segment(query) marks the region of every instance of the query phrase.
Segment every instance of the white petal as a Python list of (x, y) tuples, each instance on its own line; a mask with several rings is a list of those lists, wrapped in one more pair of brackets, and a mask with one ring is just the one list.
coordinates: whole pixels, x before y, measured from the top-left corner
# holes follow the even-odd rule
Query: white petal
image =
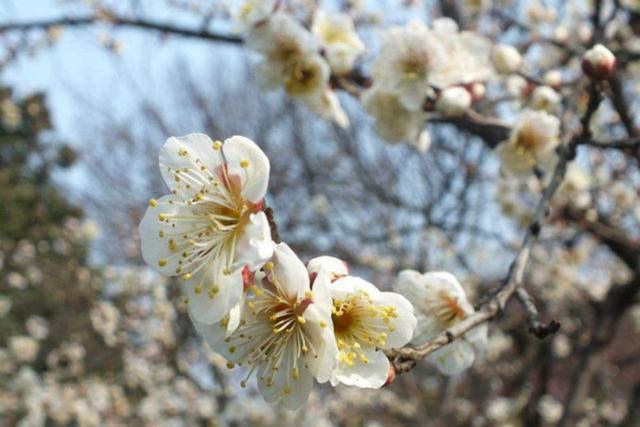
[(251, 271), (255, 271), (264, 265), (273, 255), (274, 244), (271, 239), (270, 227), (266, 216), (263, 211), (250, 215), (249, 222), (246, 226), (243, 234), (236, 245), (236, 256), (235, 263), (239, 266), (247, 265)]
[(388, 377), (390, 362), (383, 352), (369, 348), (364, 350), (365, 355), (368, 359), (368, 363), (363, 363), (356, 361), (352, 367), (345, 364), (340, 364), (335, 376), (338, 381), (344, 384), (364, 388), (378, 388), (385, 384)]
[(471, 366), (475, 358), (474, 352), (472, 346), (467, 342), (463, 340), (457, 340), (430, 354), (427, 359), (435, 364), (442, 373), (446, 375), (455, 375), (460, 373)]
[[(192, 318), (197, 321), (210, 324), (219, 321), (229, 313), (234, 307), (240, 303), (243, 296), (243, 282), (241, 269), (237, 269), (229, 275), (222, 274), (221, 262), (213, 262), (210, 266), (202, 269), (193, 275), (183, 286), (185, 294), (188, 298), (188, 304), (189, 312)], [(215, 287), (218, 290), (215, 293), (211, 290)]]
[[(336, 341), (332, 326), (331, 314), (332, 304), (328, 288), (329, 281), (326, 273), (322, 272), (317, 277), (313, 287), (313, 302), (305, 311), (304, 316), (307, 321), (305, 325), (305, 330), (308, 334), (316, 351), (315, 357), (309, 357), (309, 367), (312, 373), (320, 383), (328, 381), (337, 365), (337, 358), (338, 350)], [(321, 322), (326, 325), (321, 327)]]
[[(178, 262), (182, 259), (180, 251), (171, 251), (168, 243), (170, 236), (175, 233), (187, 233), (193, 228), (197, 228), (198, 224), (194, 222), (181, 224), (174, 228), (170, 224), (159, 220), (159, 215), (164, 214), (172, 215), (175, 214), (190, 214), (190, 208), (174, 198), (172, 195), (165, 195), (156, 201), (156, 206), (149, 206), (146, 211), (140, 223), (139, 228), (141, 243), (141, 250), (143, 258), (145, 262), (164, 275), (172, 276), (177, 274)], [(191, 269), (185, 269), (184, 272), (189, 272)]]
[(337, 258), (329, 256), (320, 256), (310, 260), (307, 265), (307, 269), (310, 274), (314, 273), (318, 274), (322, 270), (330, 275), (331, 280), (334, 280), (340, 277), (348, 275), (349, 271), (346, 263), (343, 261)]
[(275, 262), (274, 274), (280, 286), (287, 296), (292, 298), (296, 298), (303, 295), (308, 290), (310, 290), (308, 273), (303, 263), (295, 254), (286, 243), (280, 243), (275, 246), (274, 252)]
[[(270, 369), (268, 364), (262, 365), (257, 374), (258, 382), (258, 387), (266, 402), (278, 402), (288, 409), (296, 409), (303, 405), (307, 400), (312, 388), (313, 382), (313, 377), (309, 371), (304, 365), (300, 366), (298, 379), (293, 379), (290, 371), (283, 369), (278, 370), (274, 375), (272, 384), (268, 386), (268, 379), (272, 371)], [(290, 389), (289, 393), (284, 393), (284, 390), (287, 385)]]
[(254, 203), (260, 202), (265, 196), (268, 185), (270, 166), (269, 160), (261, 149), (252, 141), (246, 137), (238, 136), (234, 136), (224, 141), (223, 150), (230, 174), (239, 176), (241, 178), (242, 186), (241, 194), (243, 198)]
[(399, 294), (391, 292), (383, 292), (382, 297), (378, 300), (380, 304), (389, 305), (395, 307), (398, 317), (390, 319), (391, 324), (395, 329), (388, 333), (385, 348), (398, 348), (403, 346), (409, 342), (412, 338), (417, 322), (412, 304), (406, 298)]
[[(159, 160), (160, 170), (166, 184), (172, 190), (176, 190), (186, 198), (191, 197), (203, 187), (210, 187), (209, 178), (223, 162), (220, 150), (214, 149), (212, 140), (206, 135), (198, 133), (193, 133), (182, 137), (171, 137), (167, 139), (160, 152)], [(176, 181), (175, 171), (185, 169), (189, 169), (189, 179), (183, 176), (180, 180)], [(207, 166), (207, 172), (200, 171), (201, 166)], [(181, 156), (181, 152), (186, 154)]]
[(381, 293), (374, 285), (358, 277), (352, 276), (346, 276), (336, 280), (329, 285), (332, 297), (335, 298), (343, 299), (349, 295), (361, 291), (367, 293), (373, 300), (379, 297)]

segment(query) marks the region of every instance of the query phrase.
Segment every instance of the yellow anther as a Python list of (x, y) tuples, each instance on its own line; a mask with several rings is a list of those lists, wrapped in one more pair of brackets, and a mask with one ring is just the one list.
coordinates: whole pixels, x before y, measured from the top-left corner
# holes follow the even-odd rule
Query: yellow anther
[(163, 267), (167, 265), (168, 261), (169, 260), (162, 258), (164, 259), (159, 259), (158, 261), (158, 265), (161, 267)]
[(240, 384), (242, 388), (245, 388), (246, 386), (246, 381), (242, 380), (241, 380)]
[(170, 239), (168, 242), (169, 249), (173, 252), (177, 251), (177, 246), (174, 240), (175, 239)]
[(291, 393), (291, 389), (288, 385), (283, 388), (283, 393), (288, 395), (289, 394)]
[(149, 201), (149, 206), (153, 207), (157, 207), (158, 205), (158, 203), (156, 199), (152, 198)]
[(273, 270), (274, 266), (273, 262), (271, 260), (264, 265), (264, 269), (268, 271), (269, 271)]
[(308, 351), (308, 347), (305, 345), (303, 345), (301, 349), (303, 353), (309, 352)]
[(159, 234), (158, 232), (160, 238), (163, 238), (164, 237), (164, 233), (163, 230), (159, 230)]
[(185, 156), (189, 153), (188, 152), (186, 149), (182, 148), (178, 151), (178, 155), (181, 156)]
[(319, 325), (323, 328), (327, 326), (327, 323), (324, 321), (320, 321)]
[(294, 368), (292, 372), (292, 375), (293, 379), (298, 379), (299, 377), (299, 372), (297, 368)]
[(168, 215), (164, 213), (160, 213), (158, 216), (159, 221), (168, 221), (169, 217)]
[(191, 279), (192, 276), (191, 273), (185, 273), (182, 277), (183, 280), (186, 281), (190, 279)]
[(245, 159), (244, 159), (240, 161), (240, 166), (243, 168), (247, 168), (249, 165), (249, 161)]
[(259, 296), (263, 294), (263, 290), (254, 285), (253, 286), (252, 284), (251, 289), (256, 296)]
[(234, 346), (230, 346), (228, 350), (229, 350), (230, 353), (234, 353), (236, 351), (236, 347)]
[(204, 197), (202, 193), (197, 193), (195, 197), (195, 199), (199, 201), (203, 199)]
[(230, 320), (230, 316), (227, 314), (222, 320), (221, 318), (220, 325), (223, 327), (227, 327), (228, 324)]
[(235, 365), (233, 362), (229, 361), (228, 361), (226, 365), (228, 369), (232, 369), (236, 366)]
[(306, 319), (302, 316), (297, 316), (297, 320), (300, 324), (304, 324), (306, 323)]
[(220, 149), (222, 145), (221, 141), (217, 140), (215, 141), (213, 141), (212, 146), (213, 149), (216, 150)]
[(313, 296), (313, 292), (311, 290), (307, 290), (305, 293), (305, 297), (308, 298), (312, 298)]
[(200, 294), (202, 291), (202, 287), (198, 285), (194, 287), (194, 293), (196, 294)]
[(231, 274), (231, 270), (229, 268), (225, 268), (223, 271), (224, 276), (225, 275), (229, 275)]

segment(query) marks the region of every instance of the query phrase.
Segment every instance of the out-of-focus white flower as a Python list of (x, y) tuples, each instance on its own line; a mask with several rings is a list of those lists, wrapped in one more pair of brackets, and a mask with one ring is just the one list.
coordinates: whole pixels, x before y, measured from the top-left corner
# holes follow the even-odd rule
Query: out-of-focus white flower
[(522, 58), (518, 50), (514, 46), (503, 44), (494, 46), (492, 53), (493, 64), (498, 72), (504, 74), (512, 74), (518, 71), (522, 64)]
[(530, 172), (535, 165), (544, 169), (550, 165), (554, 158), (554, 150), (559, 143), (560, 122), (556, 117), (542, 111), (525, 110), (521, 115), (514, 126), (509, 140), (500, 144), (497, 150), (501, 158), (503, 167), (507, 171), (514, 174), (522, 175)]
[(431, 146), (432, 142), (431, 136), (429, 130), (425, 128), (419, 135), (417, 141), (412, 144), (419, 152), (424, 153), (428, 151)]
[(531, 97), (531, 108), (535, 110), (543, 110), (549, 113), (554, 114), (557, 110), (561, 100), (561, 95), (552, 88), (548, 86), (538, 86), (533, 90)]
[(170, 137), (160, 151), (160, 167), (162, 175), (172, 193), (157, 200), (153, 198), (140, 224), (142, 255), (146, 262), (165, 275), (182, 275), (191, 315), (196, 320), (207, 323), (217, 322), (230, 312), (232, 308), (240, 303), (243, 296), (243, 277), (261, 267), (272, 256), (273, 248), (268, 221), (262, 209), (263, 201), (267, 189), (270, 165), (266, 156), (254, 142), (242, 136), (234, 136), (224, 142), (214, 141), (204, 134), (190, 134), (184, 137)]
[(536, 408), (545, 423), (550, 424), (554, 424), (558, 422), (562, 416), (564, 409), (562, 403), (560, 402), (554, 397), (552, 395), (546, 394), (541, 397)]
[(356, 60), (365, 50), (365, 46), (356, 33), (353, 22), (350, 16), (346, 14), (340, 13), (327, 14), (324, 10), (318, 9), (314, 15), (312, 27), (312, 31), (321, 42), (324, 47), (327, 60), (333, 72), (337, 74), (342, 74), (350, 72)]
[(568, 166), (567, 171), (558, 191), (558, 195), (562, 195), (565, 203), (568, 203), (580, 209), (586, 208), (591, 202), (591, 196), (588, 190), (591, 186), (591, 177), (579, 166), (574, 163), (572, 163)]
[(431, 84), (441, 88), (458, 85), (465, 85), (485, 81), (495, 73), (491, 59), (491, 50), (492, 44), (488, 39), (470, 31), (460, 31), (456, 22), (449, 18), (440, 18), (433, 21), (431, 33), (445, 50), (445, 61), (441, 67), (436, 67), (430, 80)]
[(281, 243), (275, 246), (273, 261), (265, 265), (266, 275), (260, 284), (256, 283), (250, 287), (251, 293), (246, 299), (241, 314), (237, 314), (239, 326), (231, 335), (227, 334), (227, 323), (235, 321), (236, 313), (232, 313), (218, 324), (208, 325), (195, 321), (196, 327), (213, 349), (229, 360), (247, 367), (250, 371), (240, 385), (244, 385), (255, 370), (259, 388), (266, 402), (281, 402), (286, 408), (296, 409), (305, 403), (311, 390), (314, 376), (320, 383), (328, 381), (337, 364), (337, 347), (331, 324), (331, 301), (329, 291), (329, 276), (321, 272), (315, 279), (311, 290), (309, 275), (304, 265), (285, 243)]
[(329, 201), (326, 195), (322, 194), (316, 194), (311, 200), (311, 204), (317, 213), (321, 215), (325, 215), (329, 210), (330, 206)]
[(38, 340), (43, 340), (49, 335), (49, 331), (48, 322), (45, 318), (38, 316), (30, 316), (27, 320), (25, 324), (26, 329), (29, 334), (34, 338)]
[(274, 13), (279, 0), (245, 0), (237, 2), (237, 6), (233, 11), (233, 17), (236, 24), (242, 30), (248, 29), (268, 19), (270, 15)]
[(272, 88), (283, 87), (289, 95), (299, 97), (314, 112), (322, 117), (333, 120), (342, 127), (348, 127), (349, 123), (348, 117), (341, 107), (338, 99), (329, 86), (330, 69), (329, 65), (319, 53), (320, 46), (314, 36), (291, 16), (280, 12), (275, 14), (265, 23), (256, 27), (248, 34), (247, 41), (249, 47), (263, 55), (264, 59), (257, 67), (258, 78), (266, 88)]
[(553, 87), (557, 87), (561, 85), (562, 83), (562, 74), (560, 70), (549, 70), (543, 75), (543, 79), (542, 79), (545, 85)]
[(307, 270), (312, 278), (322, 272), (328, 274), (331, 282), (348, 275), (349, 271), (347, 263), (340, 259), (329, 256), (321, 256), (311, 259), (307, 264)]
[(338, 125), (344, 128), (348, 128), (350, 123), (348, 116), (341, 106), (337, 96), (328, 86), (324, 86), (317, 91), (313, 92), (309, 95), (302, 97), (309, 109), (320, 116), (333, 121)]
[(391, 363), (381, 350), (400, 347), (411, 341), (416, 324), (416, 320), (411, 303), (402, 295), (391, 292), (382, 292), (369, 282), (356, 277), (347, 276), (332, 282), (329, 286), (333, 303), (333, 327), (338, 348), (338, 366), (331, 379), (333, 385), (340, 383), (367, 388), (378, 388), (386, 383)]
[(0, 318), (4, 317), (7, 313), (11, 310), (12, 302), (10, 298), (5, 296), (0, 296)]
[(616, 59), (612, 52), (603, 45), (601, 44), (597, 44), (583, 54), (581, 66), (585, 74), (590, 77), (596, 79), (604, 79), (610, 77), (615, 70), (616, 66)]
[(379, 88), (374, 87), (365, 91), (362, 96), (362, 102), (366, 111), (376, 119), (375, 124), (376, 131), (381, 138), (389, 143), (407, 142), (416, 147), (422, 147), (420, 136), (426, 120), (426, 115), (422, 110), (414, 111), (408, 110), (399, 100), (395, 95)]
[(427, 95), (431, 90), (431, 79), (436, 70), (442, 68), (445, 63), (447, 53), (442, 45), (423, 23), (417, 21), (412, 21), (405, 27), (393, 27), (382, 34), (381, 46), (379, 54), (374, 61), (372, 68), (372, 73), (375, 84), (383, 91), (387, 93), (397, 95), (400, 104), (409, 111), (419, 111)]
[(29, 336), (11, 336), (8, 341), (8, 346), (16, 360), (23, 362), (32, 362), (37, 356), (39, 349), (39, 344), (37, 340)]
[(556, 18), (556, 14), (554, 10), (550, 7), (545, 6), (540, 0), (528, 0), (526, 8), (526, 14), (528, 18), (532, 23), (537, 24), (554, 21)]
[(22, 114), (19, 108), (10, 100), (10, 99), (6, 99), (0, 102), (0, 119), (4, 125), (10, 130), (14, 130), (21, 124), (22, 120)]
[[(417, 321), (417, 325), (412, 343), (419, 345), (424, 344), (452, 326), (474, 313), (474, 308), (468, 301), (461, 285), (452, 274), (445, 272), (430, 272), (423, 274), (413, 270), (405, 270), (400, 273), (396, 287), (397, 291), (406, 296), (414, 304)], [(470, 367), (476, 358), (476, 353), (484, 352), (487, 345), (487, 325), (483, 324), (471, 330), (462, 337), (430, 354), (427, 358), (438, 367), (441, 372), (447, 375), (455, 375)]]
[(519, 97), (523, 96), (523, 95), (526, 90), (528, 86), (528, 82), (522, 77), (517, 75), (513, 75), (508, 77), (506, 82), (507, 90), (510, 95), (514, 97)]
[(452, 117), (461, 115), (471, 106), (472, 98), (471, 94), (464, 88), (459, 86), (455, 86), (444, 89), (440, 94), (435, 105), (435, 109), (447, 116)]

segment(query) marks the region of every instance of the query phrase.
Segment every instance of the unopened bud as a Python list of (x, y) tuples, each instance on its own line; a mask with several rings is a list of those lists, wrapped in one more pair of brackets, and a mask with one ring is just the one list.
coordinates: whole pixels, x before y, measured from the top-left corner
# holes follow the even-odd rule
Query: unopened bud
[(606, 79), (612, 75), (616, 67), (616, 59), (611, 51), (601, 44), (597, 44), (585, 53), (582, 58), (582, 70), (588, 77), (599, 80)]
[(522, 63), (522, 58), (518, 50), (510, 45), (502, 44), (494, 47), (492, 55), (494, 66), (499, 73), (506, 74), (512, 74), (519, 70)]
[(472, 98), (470, 93), (463, 87), (457, 86), (444, 89), (440, 94), (436, 102), (435, 106), (438, 111), (449, 117), (460, 116), (471, 106)]

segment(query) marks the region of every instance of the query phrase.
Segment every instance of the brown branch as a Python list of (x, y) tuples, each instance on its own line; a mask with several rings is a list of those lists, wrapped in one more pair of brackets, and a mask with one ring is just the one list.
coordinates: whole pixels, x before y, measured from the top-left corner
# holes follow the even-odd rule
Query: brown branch
[(525, 308), (527, 312), (527, 321), (529, 325), (529, 331), (538, 338), (542, 340), (548, 336), (556, 333), (561, 326), (559, 322), (553, 319), (547, 324), (543, 323), (540, 319), (540, 315), (531, 296), (524, 287), (519, 287), (516, 292), (516, 296)]
[(276, 243), (280, 243), (281, 240), (277, 224), (275, 220), (273, 209), (270, 207), (266, 207), (264, 210), (267, 220), (269, 224), (271, 235), (271, 240)]
[(195, 30), (147, 20), (143, 19), (135, 19), (118, 16), (106, 12), (103, 16), (89, 16), (73, 18), (67, 17), (54, 19), (4, 24), (0, 25), (0, 33), (14, 31), (45, 30), (54, 27), (79, 27), (88, 26), (101, 23), (112, 25), (118, 27), (129, 27), (155, 31), (167, 34), (172, 34), (187, 37), (234, 44), (242, 44), (243, 40), (239, 37), (232, 35), (216, 33), (205, 30)]

